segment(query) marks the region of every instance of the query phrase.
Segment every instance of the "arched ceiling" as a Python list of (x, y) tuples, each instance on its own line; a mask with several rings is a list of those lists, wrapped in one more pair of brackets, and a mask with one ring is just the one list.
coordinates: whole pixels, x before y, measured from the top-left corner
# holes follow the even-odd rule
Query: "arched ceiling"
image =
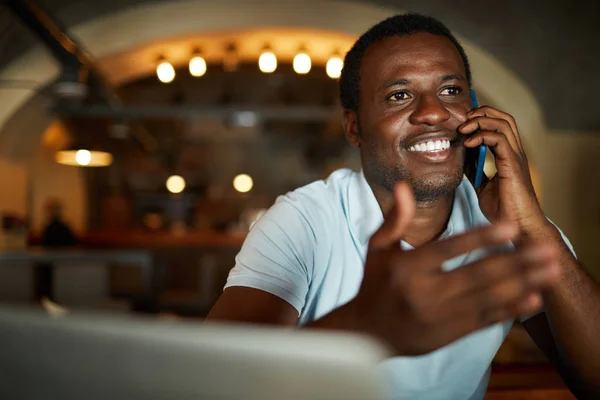
[(163, 56), (176, 67), (186, 67), (195, 48), (200, 49), (207, 63), (221, 63), (223, 59), (227, 57), (227, 44), (236, 44), (236, 61), (255, 63), (267, 44), (276, 55), (279, 63), (285, 62), (291, 63), (300, 46), (305, 47), (310, 54), (313, 65), (319, 65), (324, 66), (329, 58), (335, 53), (343, 54), (349, 50), (354, 41), (354, 37), (348, 34), (311, 29), (265, 28), (259, 29), (225, 31), (207, 34), (197, 34), (190, 36), (183, 36), (149, 43), (139, 47), (112, 54), (98, 61), (98, 65), (105, 73), (106, 77), (114, 86), (118, 86), (141, 77), (155, 74), (156, 65), (158, 56)]
[[(600, 131), (600, 117), (597, 111), (600, 102), (597, 95), (600, 91), (600, 80), (596, 75), (600, 68), (600, 55), (597, 50), (599, 33), (594, 27), (600, 15), (600, 2), (592, 0), (583, 0), (575, 2), (564, 0), (543, 1), (539, 0), (508, 0), (496, 2), (482, 1), (477, 2), (462, 0), (451, 1), (443, 0), (345, 0), (408, 10), (432, 15), (441, 19), (454, 31), (492, 54), (520, 77), (532, 91), (543, 110), (546, 125), (553, 130)], [(169, 0), (37, 0), (39, 4), (50, 12), (67, 27), (72, 26), (130, 7), (145, 3), (161, 3)], [(32, 34), (4, 9), (0, 8), (0, 68), (29, 49), (37, 43)], [(268, 13), (269, 1), (265, 0), (265, 9)], [(477, 80), (477, 71), (473, 72)]]

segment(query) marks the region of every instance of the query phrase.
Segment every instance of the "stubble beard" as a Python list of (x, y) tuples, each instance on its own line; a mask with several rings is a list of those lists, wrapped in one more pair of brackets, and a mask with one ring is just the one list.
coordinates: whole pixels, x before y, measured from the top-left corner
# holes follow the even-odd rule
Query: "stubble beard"
[[(408, 183), (412, 189), (417, 203), (423, 203), (423, 204), (435, 202), (454, 193), (454, 192), (463, 179), (464, 168), (459, 168), (447, 174), (442, 174), (425, 178), (418, 178), (412, 175), (403, 164), (397, 163), (394, 167), (390, 168), (381, 163), (376, 161), (370, 162), (363, 160), (364, 165), (368, 170), (373, 180), (383, 188), (392, 194), (395, 182), (404, 181)], [(377, 150), (370, 148), (369, 160), (377, 160)]]

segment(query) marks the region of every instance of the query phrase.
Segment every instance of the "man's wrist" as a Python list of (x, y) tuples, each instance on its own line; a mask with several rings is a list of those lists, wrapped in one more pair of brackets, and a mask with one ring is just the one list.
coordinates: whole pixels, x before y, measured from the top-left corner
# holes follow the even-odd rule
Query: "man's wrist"
[(547, 219), (545, 215), (541, 214), (541, 216), (538, 216), (524, 223), (520, 224), (522, 233), (521, 242), (544, 242), (562, 240), (560, 233), (556, 227)]

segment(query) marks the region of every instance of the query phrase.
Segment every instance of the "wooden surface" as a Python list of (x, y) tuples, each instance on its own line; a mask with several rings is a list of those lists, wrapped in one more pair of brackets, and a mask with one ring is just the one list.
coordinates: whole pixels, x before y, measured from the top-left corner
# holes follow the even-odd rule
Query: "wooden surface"
[(562, 379), (551, 364), (545, 364), (541, 365), (519, 365), (493, 366), (487, 393), (485, 399), (488, 400), (501, 400), (508, 399), (513, 400), (528, 399), (535, 400), (539, 399), (550, 400), (573, 400), (575, 398), (566, 387)]
[(488, 388), (493, 390), (512, 389), (526, 389), (533, 388), (556, 389), (561, 389), (565, 388), (565, 384), (560, 376), (551, 364), (544, 364), (542, 365), (493, 365), (492, 372)]
[(577, 400), (567, 389), (531, 389), (529, 390), (516, 390), (494, 391), (490, 391), (485, 395), (485, 400)]

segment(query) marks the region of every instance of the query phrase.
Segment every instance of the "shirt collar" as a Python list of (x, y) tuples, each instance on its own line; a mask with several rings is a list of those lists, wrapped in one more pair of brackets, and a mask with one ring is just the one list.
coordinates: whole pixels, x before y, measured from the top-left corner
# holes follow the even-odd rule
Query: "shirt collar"
[[(353, 173), (348, 186), (348, 208), (347, 212), (351, 233), (363, 247), (367, 246), (370, 239), (383, 222), (383, 214), (374, 194), (364, 175), (363, 170)], [(440, 239), (446, 238), (455, 233), (456, 219), (465, 220), (468, 226), (472, 223), (470, 214), (468, 201), (462, 193), (470, 183), (464, 178), (455, 192), (455, 197), (447, 228), (440, 237)], [(412, 248), (411, 246), (402, 241), (403, 248)]]

